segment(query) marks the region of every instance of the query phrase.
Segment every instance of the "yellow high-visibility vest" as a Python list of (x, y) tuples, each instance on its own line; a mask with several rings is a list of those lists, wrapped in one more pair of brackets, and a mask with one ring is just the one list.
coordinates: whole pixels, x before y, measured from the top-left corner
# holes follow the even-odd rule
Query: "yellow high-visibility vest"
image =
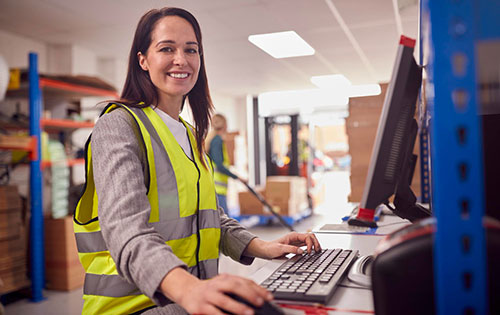
[[(147, 174), (144, 174), (148, 198), (151, 208), (148, 224), (153, 227), (166, 241), (166, 246), (170, 246), (174, 254), (185, 263), (192, 274), (199, 272), (202, 279), (208, 279), (218, 274), (219, 245), (221, 236), (220, 224), (211, 165), (206, 158), (204, 167), (199, 158), (197, 145), (190, 126), (181, 119), (186, 127), (192, 150), (192, 160), (187, 157), (166, 125), (151, 107), (140, 108), (130, 107), (120, 104), (111, 103), (103, 111), (102, 115), (119, 108), (126, 110), (137, 123), (143, 143), (148, 163)], [(98, 198), (95, 188), (93, 176), (90, 135), (86, 145), (86, 182), (84, 192), (78, 203), (74, 218), (74, 228), (80, 260), (86, 272), (83, 298), (85, 300), (82, 314), (130, 314), (154, 306), (153, 302), (134, 285), (129, 283), (118, 274), (117, 269), (101, 233), (98, 216)], [(175, 185), (164, 185), (165, 182), (172, 181), (171, 174), (175, 174)]]
[[(221, 172), (215, 167), (214, 177), (216, 193), (220, 195), (227, 195), (227, 191), (228, 183), (229, 176)], [(222, 163), (224, 167), (229, 168), (230, 164), (229, 158), (226, 146), (224, 142), (222, 142), (223, 159), (223, 163)]]

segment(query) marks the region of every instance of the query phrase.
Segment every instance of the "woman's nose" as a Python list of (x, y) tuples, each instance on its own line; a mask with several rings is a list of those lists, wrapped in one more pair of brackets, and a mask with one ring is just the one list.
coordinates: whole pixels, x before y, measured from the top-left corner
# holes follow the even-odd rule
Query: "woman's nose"
[(174, 64), (178, 65), (183, 66), (187, 64), (187, 60), (185, 55), (183, 51), (181, 50), (177, 50), (174, 56)]

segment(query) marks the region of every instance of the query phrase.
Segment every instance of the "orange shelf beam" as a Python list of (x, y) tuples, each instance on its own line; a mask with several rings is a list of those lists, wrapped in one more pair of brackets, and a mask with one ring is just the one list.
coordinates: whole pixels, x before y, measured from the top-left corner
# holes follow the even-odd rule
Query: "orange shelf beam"
[[(72, 166), (76, 165), (85, 164), (85, 159), (81, 158), (79, 159), (68, 159), (67, 162), (67, 166), (71, 167)], [(52, 163), (51, 161), (42, 161), (41, 165), (42, 169), (46, 168), (51, 167)]]
[(43, 118), (40, 120), (42, 128), (44, 127), (65, 128), (74, 128), (72, 129), (81, 128), (93, 128), (95, 123), (91, 122), (85, 122), (69, 120), (61, 119), (43, 119)]
[(10, 136), (0, 135), (0, 149), (5, 150), (12, 150), (27, 151), (29, 156), (30, 160), (35, 160), (38, 158), (37, 149), (37, 138), (34, 136), (25, 136), (21, 137), (17, 136)]
[(64, 82), (57, 80), (45, 78), (40, 78), (40, 87), (50, 87), (62, 90), (73, 92), (77, 92), (91, 95), (100, 96), (106, 96), (116, 98), (118, 98), (118, 94), (115, 92), (103, 89), (85, 86)]

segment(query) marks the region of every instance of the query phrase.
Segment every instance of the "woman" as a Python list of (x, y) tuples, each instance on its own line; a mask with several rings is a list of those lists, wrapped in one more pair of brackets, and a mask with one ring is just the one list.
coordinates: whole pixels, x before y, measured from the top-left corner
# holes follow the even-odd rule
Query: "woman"
[[(87, 180), (84, 192), (75, 211), (75, 233), (81, 262), (86, 271), (83, 314), (121, 314), (125, 313), (164, 314), (190, 313), (221, 314), (220, 307), (233, 313), (251, 312), (251, 308), (228, 297), (225, 293), (234, 293), (256, 305), (273, 298), (267, 291), (250, 280), (230, 275), (217, 275), (219, 251), (244, 264), (251, 264), (253, 257), (272, 258), (291, 253), (301, 253), (299, 246), (307, 245), (307, 251), (321, 249), (313, 234), (292, 233), (272, 242), (264, 241), (251, 234), (217, 208), (212, 170), (202, 149), (212, 109), (205, 72), (200, 28), (195, 18), (187, 11), (175, 7), (148, 11), (139, 21), (130, 53), (128, 73), (120, 101), (108, 104), (99, 119), (87, 144)], [(186, 97), (193, 112), (195, 127), (186, 124), (179, 116)]]
[(238, 179), (238, 176), (231, 172), (228, 168), (230, 164), (227, 149), (223, 138), (227, 132), (227, 122), (225, 117), (221, 114), (214, 114), (211, 121), (213, 131), (207, 136), (206, 142), (209, 144), (207, 150), (209, 155), (215, 166), (214, 174), (215, 188), (219, 205), (223, 209), (226, 214), (228, 214), (227, 199), (228, 178)]

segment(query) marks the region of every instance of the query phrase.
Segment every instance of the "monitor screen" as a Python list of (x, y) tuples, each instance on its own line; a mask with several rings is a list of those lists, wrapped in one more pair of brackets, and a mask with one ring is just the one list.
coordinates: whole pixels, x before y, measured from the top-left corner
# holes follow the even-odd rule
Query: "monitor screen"
[(389, 204), (389, 198), (395, 194), (394, 206), (390, 208), (396, 214), (411, 221), (429, 216), (430, 212), (426, 209), (416, 204), (416, 198), (410, 188), (411, 181), (416, 163), (416, 156), (412, 153), (418, 131), (418, 125), (414, 118), (417, 99), (422, 80), (422, 71), (413, 57), (415, 40), (401, 36), (391, 80), (388, 87), (381, 114), (361, 202), (359, 209), (356, 214), (348, 220), (349, 225), (372, 226), (377, 226), (373, 220), (373, 214), (378, 206), (382, 204)]

